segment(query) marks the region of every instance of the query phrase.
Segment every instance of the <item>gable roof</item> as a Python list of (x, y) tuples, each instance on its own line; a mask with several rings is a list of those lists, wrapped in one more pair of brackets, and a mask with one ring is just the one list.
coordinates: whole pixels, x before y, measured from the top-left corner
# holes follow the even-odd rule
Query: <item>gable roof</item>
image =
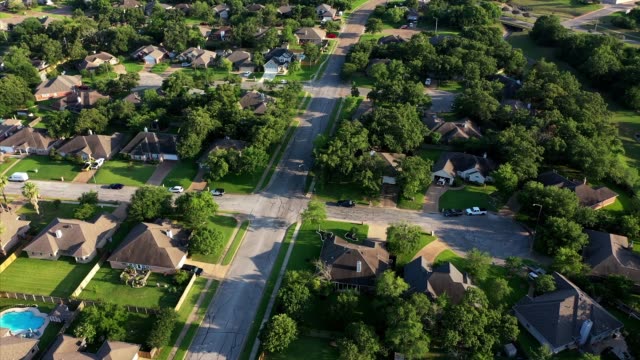
[(295, 34), (299, 40), (322, 40), (326, 38), (326, 32), (325, 30), (313, 27), (303, 27), (297, 30), (296, 30)]
[[(188, 237), (187, 231), (181, 228), (173, 226), (170, 222), (164, 222), (160, 224), (150, 223), (141, 223), (135, 226), (125, 238), (119, 248), (109, 257), (108, 261), (137, 264), (159, 267), (170, 268), (177, 268), (181, 260), (186, 256), (186, 252), (180, 248), (182, 242), (186, 241)], [(168, 231), (171, 231), (172, 237), (168, 237)]]
[(67, 107), (73, 107), (73, 110), (80, 111), (82, 108), (94, 106), (98, 100), (103, 99), (109, 99), (109, 96), (101, 94), (97, 90), (87, 89), (81, 89), (83, 90), (76, 91), (60, 99), (51, 106), (56, 109), (61, 109), (66, 106)]
[(198, 162), (203, 164), (207, 160), (208, 156), (213, 152), (224, 149), (233, 149), (237, 151), (240, 151), (246, 148), (248, 144), (246, 141), (230, 139), (231, 138), (221, 138), (223, 139), (218, 139), (213, 142), (208, 150), (204, 152)]
[[(24, 251), (48, 254), (55, 254), (59, 251), (64, 252), (64, 255), (81, 258), (89, 256), (95, 252), (98, 243), (112, 230), (118, 226), (117, 218), (110, 214), (102, 214), (93, 223), (75, 219), (66, 219), (56, 218), (40, 232), (32, 242), (24, 248)], [(61, 235), (59, 238), (57, 234)]]
[(182, 52), (179, 56), (180, 58), (189, 59), (192, 63), (192, 65), (207, 66), (211, 65), (215, 59), (217, 55), (216, 53), (208, 50), (192, 47)]
[(84, 352), (86, 343), (82, 339), (73, 337), (68, 335), (58, 335), (55, 342), (51, 346), (49, 350), (42, 359), (47, 360), (132, 360), (137, 357), (140, 345), (116, 341), (105, 341), (96, 353)]
[(260, 4), (259, 4), (254, 3), (247, 6), (246, 5), (246, 10), (250, 12), (257, 12), (263, 9), (264, 9), (264, 5)]
[(536, 180), (546, 186), (555, 186), (568, 189), (576, 194), (577, 197), (581, 206), (590, 207), (594, 207), (601, 203), (612, 199), (618, 196), (618, 194), (604, 186), (594, 188), (588, 185), (585, 178), (582, 182), (568, 179), (553, 170), (540, 174)]
[(456, 152), (446, 152), (441, 155), (439, 159), (433, 167), (432, 172), (444, 171), (445, 172), (452, 177), (457, 176), (457, 171), (466, 171), (472, 169), (476, 169), (481, 174), (486, 177), (495, 168), (495, 164), (489, 159), (469, 154)]
[(585, 230), (589, 238), (589, 243), (584, 252), (585, 261), (591, 266), (591, 275), (602, 276), (606, 276), (610, 274), (617, 274), (626, 276), (637, 284), (640, 284), (640, 256), (628, 248), (629, 245), (627, 237), (609, 233), (591, 230)]
[(26, 357), (33, 348), (37, 345), (39, 340), (32, 338), (28, 338), (17, 336), (5, 335), (10, 330), (5, 328), (0, 328), (0, 332), (4, 333), (4, 335), (0, 336), (0, 352), (2, 360), (20, 360)]
[(279, 7), (278, 6), (277, 12), (282, 15), (288, 14), (292, 12), (292, 6), (288, 5), (283, 5)]
[(4, 140), (0, 141), (0, 146), (11, 147), (17, 149), (26, 150), (30, 148), (46, 150), (53, 146), (57, 140), (51, 138), (45, 134), (45, 131), (28, 127), (25, 127)]
[(446, 262), (432, 269), (429, 266), (427, 262), (423, 257), (419, 257), (407, 264), (404, 269), (404, 279), (410, 286), (410, 291), (421, 292), (426, 292), (435, 299), (444, 294), (449, 297), (452, 303), (457, 304), (463, 299), (468, 288), (475, 287), (471, 282), (466, 273), (461, 273), (451, 262)]
[(114, 153), (118, 151), (122, 146), (125, 139), (125, 135), (120, 133), (115, 133), (112, 135), (99, 135), (77, 136), (67, 142), (58, 149), (58, 152), (66, 154), (76, 154), (82, 152), (90, 155), (95, 158), (109, 158)]
[(239, 102), (241, 109), (249, 109), (254, 111), (254, 113), (259, 115), (264, 114), (267, 110), (268, 104), (276, 101), (271, 97), (263, 93), (256, 90), (251, 90), (246, 93), (240, 98)]
[[(106, 52), (101, 52), (89, 55), (85, 57), (78, 67), (80, 69), (89, 69), (96, 68), (100, 65), (104, 63), (108, 63), (112, 61), (117, 59), (115, 56)], [(132, 7), (137, 7), (136, 5)], [(131, 1), (138, 2), (133, 0)]]
[(56, 93), (65, 93), (71, 91), (76, 87), (81, 85), (82, 81), (81, 76), (77, 75), (60, 75), (52, 79), (48, 79), (39, 84), (36, 88), (35, 95), (46, 95)]
[(21, 220), (17, 214), (9, 212), (4, 211), (0, 211), (0, 222), (4, 227), (4, 231), (0, 235), (0, 248), (4, 248), (11, 239), (22, 229), (30, 225), (30, 221), (25, 220)]
[(407, 40), (402, 37), (398, 35), (387, 35), (389, 36), (385, 36), (378, 39), (378, 44), (385, 45), (383, 44), (399, 43), (403, 43), (407, 41)]
[(120, 153), (140, 156), (150, 154), (177, 154), (176, 135), (141, 131), (120, 151)]
[(22, 122), (20, 119), (5, 119), (0, 122), (0, 139), (3, 139), (10, 136), (19, 130), (23, 127)]
[(530, 327), (555, 349), (578, 341), (583, 324), (588, 321), (593, 322), (589, 335), (595, 337), (612, 332), (621, 328), (624, 325), (609, 313), (579, 288), (563, 276), (554, 271), (553, 276), (556, 282), (556, 290), (533, 298), (526, 296), (517, 303), (513, 309), (519, 321), (526, 323), (525, 327), (531, 331)]
[(441, 141), (446, 143), (457, 140), (467, 140), (471, 138), (480, 138), (483, 136), (476, 124), (471, 119), (465, 119), (461, 121), (451, 122), (447, 122), (439, 118), (435, 115), (431, 116), (426, 116), (423, 121), (428, 128), (433, 132), (439, 133), (441, 136)]
[[(295, 56), (293, 52), (285, 48), (279, 47), (271, 50), (265, 56), (265, 60), (269, 61), (273, 60), (279, 65), (286, 63), (293, 60)], [(288, 60), (290, 61), (280, 61), (283, 60)]]
[[(374, 242), (365, 240), (362, 245), (350, 243), (343, 239), (332, 234), (324, 238), (320, 258), (329, 268), (332, 282), (363, 286), (373, 286), (377, 277), (389, 267), (390, 261), (389, 254), (383, 246)], [(358, 262), (360, 265), (360, 272), (358, 272)]]
[[(135, 58), (143, 58), (147, 56), (150, 56), (156, 59), (161, 59), (169, 53), (163, 48), (157, 46), (151, 45), (145, 45), (147, 46), (142, 46), (132, 53), (131, 56)], [(150, 2), (150, 4), (154, 2)]]
[(251, 55), (249, 52), (241, 50), (235, 50), (230, 54), (226, 57), (231, 63), (237, 66), (238, 65), (243, 63), (247, 63), (251, 61)]

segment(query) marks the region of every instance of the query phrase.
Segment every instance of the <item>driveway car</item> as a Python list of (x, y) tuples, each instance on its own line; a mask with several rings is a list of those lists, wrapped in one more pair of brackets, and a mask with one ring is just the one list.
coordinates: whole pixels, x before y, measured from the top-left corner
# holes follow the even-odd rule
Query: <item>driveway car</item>
[(353, 207), (356, 205), (354, 201), (352, 200), (339, 200), (337, 203), (338, 206), (345, 207)]
[(181, 270), (189, 272), (195, 274), (196, 276), (200, 276), (202, 274), (203, 270), (203, 269), (196, 266), (185, 264), (181, 269)]
[(169, 187), (169, 191), (173, 193), (180, 193), (184, 192), (184, 188), (181, 186), (174, 186), (170, 188)]
[(225, 194), (225, 190), (222, 188), (215, 188), (217, 189), (211, 190), (211, 194), (214, 196), (223, 196)]
[(459, 209), (447, 209), (443, 211), (443, 215), (446, 217), (455, 217), (463, 215), (463, 211)]
[(482, 215), (486, 215), (487, 213), (487, 209), (483, 208), (475, 207), (471, 207), (473, 208), (467, 208), (465, 211), (466, 214), (470, 216)]
[(119, 183), (115, 183), (108, 185), (109, 190), (110, 189), (119, 190), (123, 188), (124, 186), (123, 184)]

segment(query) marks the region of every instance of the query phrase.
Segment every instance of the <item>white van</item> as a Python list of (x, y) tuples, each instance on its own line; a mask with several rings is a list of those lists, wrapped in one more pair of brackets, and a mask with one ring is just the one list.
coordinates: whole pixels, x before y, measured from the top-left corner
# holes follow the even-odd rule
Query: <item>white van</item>
[(27, 173), (21, 172), (15, 172), (17, 173), (13, 173), (8, 179), (9, 181), (22, 182), (29, 180), (29, 177)]

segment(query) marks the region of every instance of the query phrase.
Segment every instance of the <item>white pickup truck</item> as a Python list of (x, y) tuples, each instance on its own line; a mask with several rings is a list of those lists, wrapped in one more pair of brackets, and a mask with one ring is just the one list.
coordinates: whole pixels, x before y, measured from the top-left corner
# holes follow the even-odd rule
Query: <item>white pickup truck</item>
[(479, 215), (485, 215), (487, 214), (487, 210), (485, 208), (473, 207), (471, 208), (467, 208), (465, 211), (466, 215), (472, 216)]

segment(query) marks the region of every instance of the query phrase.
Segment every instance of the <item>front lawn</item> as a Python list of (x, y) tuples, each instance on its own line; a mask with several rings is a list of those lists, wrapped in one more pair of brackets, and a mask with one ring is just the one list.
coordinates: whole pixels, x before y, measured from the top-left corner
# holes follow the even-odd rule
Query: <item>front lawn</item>
[(405, 256), (398, 256), (396, 260), (396, 267), (403, 267), (413, 259), (420, 250), (435, 240), (437, 238), (426, 233), (422, 233), (420, 238), (420, 242)]
[(41, 295), (48, 295), (62, 297), (66, 297), (70, 296), (93, 266), (93, 263), (87, 264), (77, 264), (73, 258), (67, 257), (62, 257), (56, 261), (36, 259), (30, 259), (26, 255), (22, 255), (12, 263), (9, 267), (0, 274), (0, 290), (5, 291)]
[[(32, 205), (28, 203), (21, 207), (18, 213), (25, 216), (27, 220), (31, 221), (30, 226), (30, 233), (36, 235), (55, 218), (73, 218), (74, 211), (79, 206), (75, 204), (60, 203), (57, 205), (52, 201), (39, 201), (38, 206), (41, 214), (37, 215)], [(113, 208), (105, 208), (108, 213)]]
[(444, 81), (439, 81), (437, 87), (438, 90), (450, 92), (455, 93), (459, 93), (463, 91), (464, 90), (463, 86), (460, 81), (448, 80), (442, 80)]
[(96, 172), (95, 179), (97, 183), (102, 184), (120, 183), (129, 186), (143, 186), (151, 176), (155, 170), (156, 166), (140, 162), (116, 160), (110, 160), (105, 162), (103, 166)]
[(272, 360), (304, 359), (309, 360), (337, 360), (339, 356), (337, 348), (330, 344), (331, 340), (306, 336), (301, 336), (291, 344), (284, 352), (273, 354), (269, 354), (265, 359)]
[(317, 180), (314, 190), (314, 196), (316, 199), (328, 202), (336, 202), (339, 200), (350, 199), (361, 205), (370, 205), (364, 193), (360, 184), (356, 183), (334, 183), (330, 182), (325, 184)]
[(464, 209), (474, 206), (486, 208), (491, 211), (495, 211), (496, 209), (495, 201), (489, 196), (496, 191), (496, 187), (488, 185), (484, 186), (480, 185), (466, 185), (462, 190), (448, 190), (442, 195), (439, 201), (438, 209), (449, 208)]
[(312, 79), (317, 72), (319, 77), (321, 76), (329, 56), (333, 53), (337, 45), (337, 40), (329, 40), (328, 48), (320, 57), (314, 64), (310, 64), (303, 62), (300, 70), (295, 72), (291, 72), (285, 75), (276, 77), (276, 80), (284, 79), (290, 81), (297, 81), (301, 82), (313, 80)]
[(14, 158), (5, 157), (4, 161), (1, 163), (0, 164), (0, 175), (4, 173), (11, 165), (17, 161), (17, 160), (18, 159)]
[(198, 165), (194, 162), (190, 162), (180, 161), (175, 165), (169, 173), (164, 179), (163, 182), (166, 187), (172, 187), (178, 185), (182, 186), (184, 189), (188, 189), (191, 185), (193, 180), (196, 176), (198, 171)]
[(165, 62), (161, 62), (161, 63), (156, 64), (151, 68), (150, 72), (156, 74), (161, 74), (165, 72), (170, 66), (170, 64)]
[(413, 194), (412, 198), (409, 199), (404, 197), (402, 194), (399, 195), (399, 199), (397, 205), (397, 207), (401, 209), (418, 210), (422, 210), (424, 204), (424, 200), (425, 194), (427, 190), (428, 185), (421, 189), (418, 193)]
[[(210, 217), (208, 222), (207, 227), (221, 231), (223, 235), (224, 242), (226, 247), (230, 240), (234, 230), (237, 224), (237, 220), (235, 218), (228, 216), (215, 215)], [(224, 249), (223, 247), (221, 250), (208, 255), (194, 254), (191, 257), (192, 260), (215, 264), (219, 263)]]
[[(140, 288), (134, 288), (126, 284), (120, 279), (120, 275), (124, 270), (113, 269), (106, 263), (97, 273), (89, 283), (85, 289), (80, 293), (79, 298), (83, 299), (104, 301), (121, 305), (130, 305), (150, 308), (159, 307), (174, 307), (177, 303), (182, 293), (182, 288), (172, 289), (176, 286), (173, 280), (173, 276), (165, 276), (160, 274), (152, 273), (147, 280), (147, 286)], [(165, 289), (164, 284), (170, 285)], [(156, 285), (161, 283), (161, 287)]]
[(16, 165), (12, 167), (10, 173), (20, 172), (24, 172), (28, 173), (29, 178), (35, 180), (54, 180), (59, 181), (63, 179), (68, 182), (72, 181), (76, 177), (81, 167), (68, 161), (63, 160), (59, 161), (52, 160), (49, 156), (31, 155), (20, 160)]
[(142, 63), (128, 59), (127, 60), (121, 61), (121, 63), (124, 67), (126, 72), (129, 73), (137, 73), (141, 71), (144, 67)]
[(248, 174), (234, 174), (230, 173), (226, 175), (221, 179), (208, 184), (210, 189), (219, 188), (224, 188), (226, 193), (245, 194), (251, 194), (256, 187), (266, 168), (266, 166), (257, 169), (254, 173)]

